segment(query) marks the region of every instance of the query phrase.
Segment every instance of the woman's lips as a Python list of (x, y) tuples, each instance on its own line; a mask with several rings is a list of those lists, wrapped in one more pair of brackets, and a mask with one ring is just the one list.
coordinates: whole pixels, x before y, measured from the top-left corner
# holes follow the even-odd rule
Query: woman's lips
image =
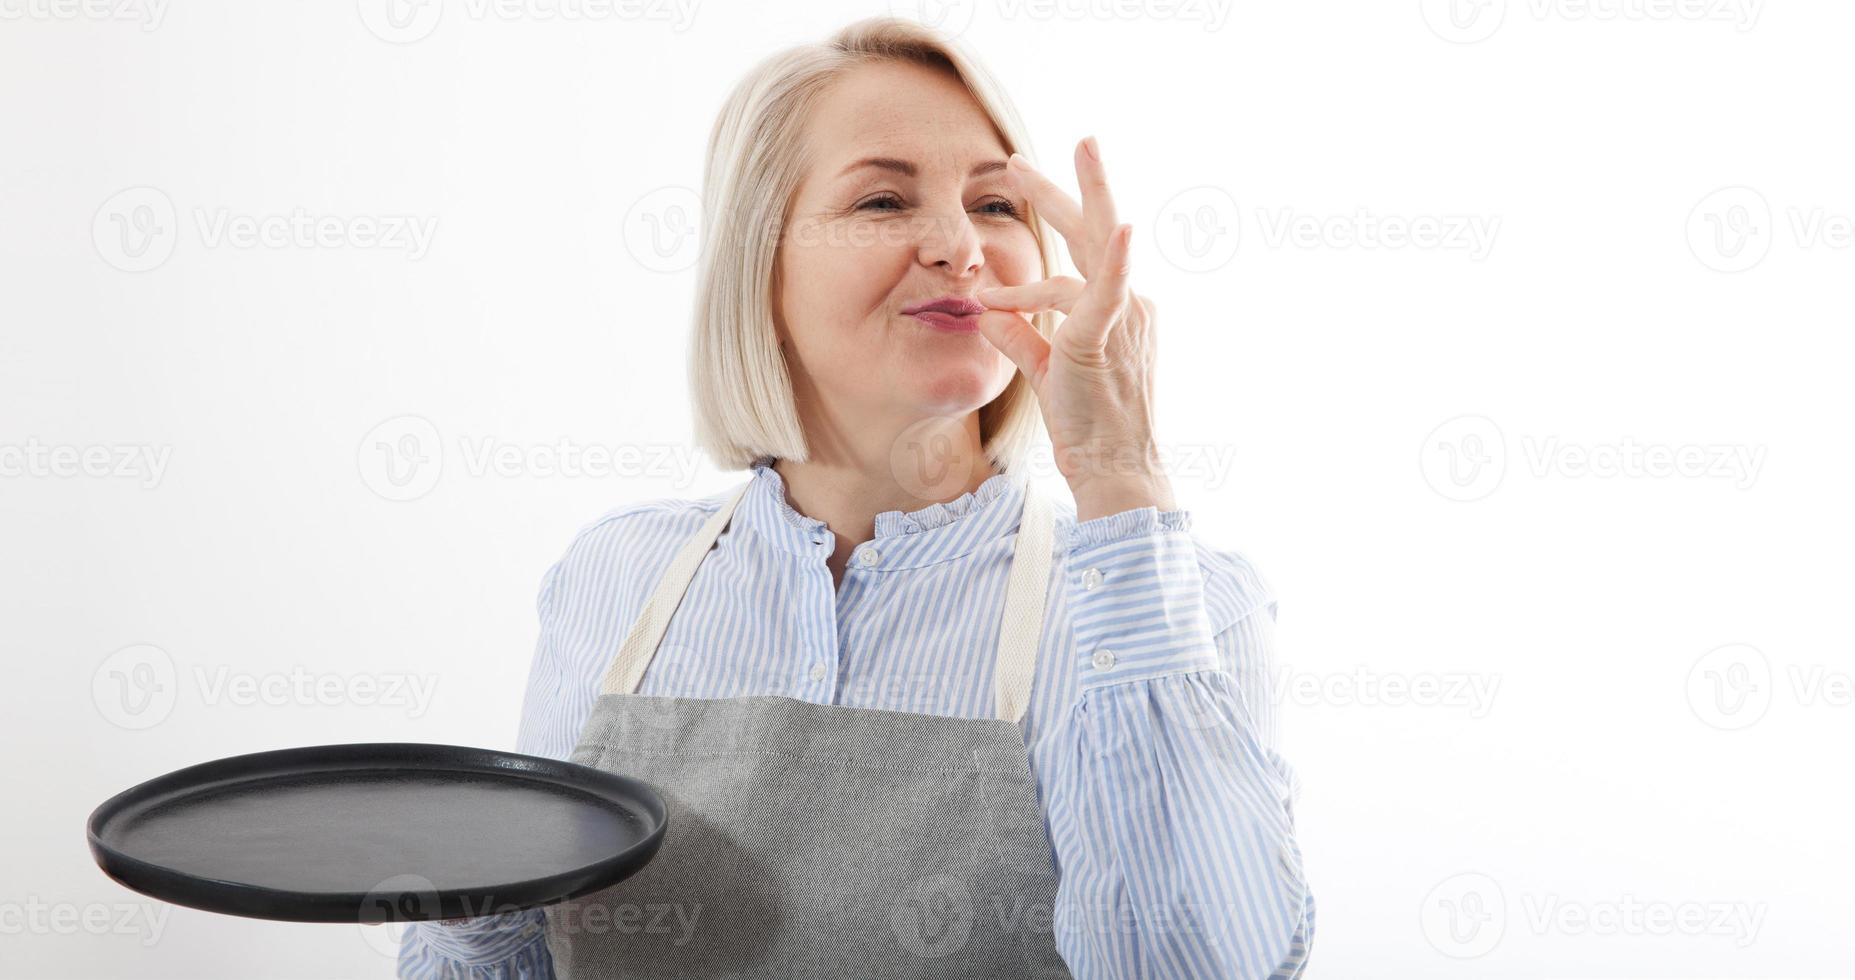
[(908, 314), (908, 315), (937, 329), (953, 332), (968, 333), (977, 332), (978, 314), (959, 315), (935, 310), (924, 310)]

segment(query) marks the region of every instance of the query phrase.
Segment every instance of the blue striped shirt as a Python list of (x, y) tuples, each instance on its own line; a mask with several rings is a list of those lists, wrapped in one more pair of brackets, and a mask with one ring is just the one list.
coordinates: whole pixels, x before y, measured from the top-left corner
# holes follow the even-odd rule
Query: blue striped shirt
[[(1059, 879), (1053, 938), (1077, 978), (1295, 977), (1308, 957), (1315, 909), (1293, 833), (1294, 773), (1279, 753), (1270, 684), (1274, 600), (1263, 580), (1240, 554), (1204, 546), (1190, 531), (1189, 511), (1147, 507), (1077, 522), (1073, 506), (1055, 494), (1056, 534), (1045, 626), (1023, 728)], [(875, 516), (871, 565), (852, 560), (837, 586), (826, 563), (837, 542), (827, 526), (789, 506), (781, 475), (763, 460), (727, 529), (701, 565), (637, 689), (640, 694), (711, 698), (774, 694), (816, 702), (973, 718), (994, 717), (993, 661), (1024, 486), (1002, 473), (952, 501)], [(538, 600), (540, 633), (525, 696), (518, 751), (566, 760), (595, 701), (601, 676), (674, 553), (723, 502), (719, 494), (696, 500), (654, 500), (620, 508), (581, 531), (546, 576)], [(400, 977), (551, 978), (539, 909), (442, 925), (423, 923), (407, 928), (398, 957)]]

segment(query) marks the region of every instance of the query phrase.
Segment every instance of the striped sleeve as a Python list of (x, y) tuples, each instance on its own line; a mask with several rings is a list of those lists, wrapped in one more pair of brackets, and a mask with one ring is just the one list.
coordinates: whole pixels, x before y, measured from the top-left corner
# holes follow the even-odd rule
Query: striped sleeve
[(1079, 697), (1062, 729), (1065, 777), (1046, 797), (1061, 874), (1056, 921), (1058, 946), (1077, 977), (1160, 977), (1284, 978), (1301, 976), (1313, 936), (1313, 904), (1293, 831), (1294, 775), (1275, 747), (1268, 675), (1274, 608), (1265, 586), (1234, 553), (1200, 552), (1185, 511), (1147, 507), (1077, 523), (1066, 534), (1067, 584), (1080, 676)]
[[(406, 980), (553, 980), (555, 975), (550, 951), (545, 942), (545, 915), (539, 908), (448, 923), (409, 923), (403, 935), (397, 959), (397, 976)], [(535, 724), (536, 707), (556, 697), (563, 680), (554, 647), (553, 596), (561, 565), (557, 562), (547, 573), (536, 602), (540, 628), (530, 670), (517, 752), (551, 758), (567, 758), (572, 749), (571, 738), (563, 746), (559, 727)]]

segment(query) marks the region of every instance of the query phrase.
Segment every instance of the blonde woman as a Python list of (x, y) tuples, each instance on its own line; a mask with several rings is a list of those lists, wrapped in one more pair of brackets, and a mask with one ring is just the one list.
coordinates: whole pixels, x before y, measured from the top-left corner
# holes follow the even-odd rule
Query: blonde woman
[[(625, 506), (584, 529), (546, 575), (519, 749), (634, 775), (660, 788), (670, 825), (655, 861), (622, 884), (556, 906), (412, 928), (401, 949), (402, 977), (1274, 977), (1300, 975), (1311, 941), (1314, 907), (1291, 826), (1292, 774), (1276, 750), (1266, 685), (1274, 599), (1243, 557), (1197, 541), (1156, 459), (1152, 412), (1154, 304), (1129, 291), (1131, 226), (1120, 223), (1094, 140), (1075, 149), (1079, 202), (1031, 166), (1017, 115), (983, 70), (949, 41), (920, 26), (884, 17), (763, 61), (734, 89), (713, 130), (704, 182), (704, 234), (691, 373), (700, 444), (721, 464), (750, 474), (726, 494)], [(1049, 500), (1023, 472), (1041, 426), (1074, 503)], [(1080, 278), (1058, 276), (1048, 223), (1064, 241)]]

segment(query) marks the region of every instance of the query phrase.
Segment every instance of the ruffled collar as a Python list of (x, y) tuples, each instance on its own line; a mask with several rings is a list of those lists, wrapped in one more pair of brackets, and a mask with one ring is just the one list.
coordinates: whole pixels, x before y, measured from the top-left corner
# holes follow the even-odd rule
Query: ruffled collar
[[(872, 546), (881, 557), (876, 567), (894, 569), (913, 567), (956, 559), (988, 544), (1005, 542), (1017, 529), (1026, 488), (1021, 477), (999, 472), (960, 496), (912, 510), (888, 510), (875, 515)], [(828, 555), (835, 546), (835, 537), (824, 521), (800, 513), (788, 503), (785, 482), (773, 466), (774, 459), (766, 457), (753, 463), (753, 484), (737, 509), (735, 520), (787, 550), (803, 555)]]

